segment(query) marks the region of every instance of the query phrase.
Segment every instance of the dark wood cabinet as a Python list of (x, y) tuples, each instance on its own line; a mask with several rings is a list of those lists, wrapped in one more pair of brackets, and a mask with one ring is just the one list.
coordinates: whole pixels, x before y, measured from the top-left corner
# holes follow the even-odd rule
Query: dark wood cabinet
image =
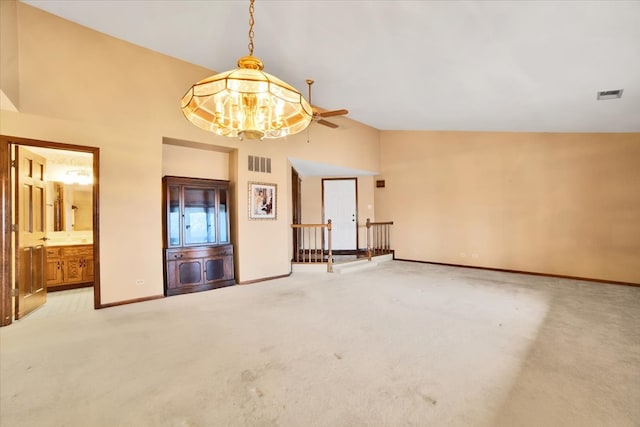
[(167, 176), (163, 178), (163, 236), (164, 258), (164, 285), (165, 295), (173, 295), (207, 290), (235, 284), (233, 258), (233, 248), (230, 238), (228, 181), (213, 180)]
[(233, 248), (230, 244), (217, 247), (209, 247), (198, 249), (170, 249), (165, 251), (166, 261), (166, 272), (167, 294), (181, 293), (186, 289), (190, 292), (212, 289), (233, 284)]
[(46, 275), (47, 289), (50, 291), (71, 289), (80, 285), (91, 286), (94, 280), (93, 245), (71, 245), (69, 246), (54, 246), (46, 248)]

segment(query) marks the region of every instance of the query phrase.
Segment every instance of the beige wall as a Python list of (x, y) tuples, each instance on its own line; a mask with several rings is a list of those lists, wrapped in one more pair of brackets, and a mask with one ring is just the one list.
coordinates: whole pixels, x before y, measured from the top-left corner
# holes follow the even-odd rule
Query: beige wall
[[(335, 130), (312, 124), (308, 136), (306, 131), (284, 139), (265, 142), (247, 142), (237, 143), (236, 194), (237, 198), (236, 223), (238, 230), (238, 236), (235, 243), (241, 254), (240, 261), (240, 281), (244, 282), (287, 274), (291, 271), (292, 234), (290, 225), (292, 221), (291, 194), (291, 168), (288, 157), (314, 161), (363, 170), (379, 170), (379, 132), (375, 129), (343, 118), (334, 121), (342, 126)], [(277, 202), (277, 220), (248, 220), (248, 186), (250, 182), (259, 182), (276, 184), (278, 189)], [(272, 174), (249, 171), (247, 165), (249, 155), (272, 158)]]
[[(301, 219), (303, 223), (323, 223), (322, 177), (301, 177), (302, 181), (301, 191), (302, 205)], [(357, 183), (358, 234), (358, 247), (362, 249), (366, 249), (366, 219), (368, 218), (374, 221), (374, 176), (357, 176)], [(346, 178), (354, 178), (352, 177), (343, 177)]]
[(377, 220), (394, 220), (392, 240), (398, 258), (498, 268), (617, 281), (640, 283), (640, 134), (581, 134), (434, 132), (381, 132), (381, 178), (386, 180), (386, 188), (375, 189)]
[[(378, 131), (344, 118), (340, 119), (341, 128), (334, 131), (315, 125), (310, 131), (280, 140), (259, 142), (222, 138), (201, 130), (188, 122), (179, 110), (179, 101), (190, 85), (214, 72), (127, 43), (69, 22), (22, 3), (17, 3), (17, 20), (20, 67), (20, 113), (0, 110), (0, 133), (13, 136), (96, 147), (100, 148), (100, 246), (101, 302), (105, 304), (162, 294), (161, 197), (161, 179), (167, 168), (187, 172), (193, 169), (168, 164), (163, 156), (163, 141), (169, 139), (192, 142), (230, 150), (227, 175), (231, 181), (233, 202), (232, 225), (236, 257), (236, 279), (243, 282), (287, 274), (290, 270), (290, 167), (287, 156), (367, 170), (378, 170)], [(252, 221), (248, 220), (247, 191), (250, 180), (278, 184), (278, 219), (274, 221)], [(246, 167), (248, 154), (273, 158), (272, 175), (249, 172)], [(195, 149), (193, 155), (182, 152), (182, 161), (199, 163), (193, 174), (203, 169)], [(216, 155), (215, 167), (221, 167), (220, 157)], [(144, 285), (135, 285), (137, 279), (144, 279)]]
[[(103, 304), (162, 294), (161, 179), (168, 167), (186, 172), (192, 169), (169, 164), (163, 154), (163, 140), (172, 139), (210, 145), (219, 150), (228, 150), (228, 175), (232, 190), (232, 231), (236, 255), (236, 279), (243, 282), (287, 274), (290, 270), (291, 234), (290, 157), (363, 170), (380, 171), (388, 186), (384, 189), (373, 189), (373, 177), (359, 192), (359, 220), (366, 220), (367, 191), (375, 195), (375, 219), (394, 219), (394, 242), (398, 257), (627, 281), (639, 282), (639, 192), (638, 135), (582, 135), (407, 132), (381, 132), (345, 118), (331, 119), (341, 126), (336, 130), (313, 124), (308, 131), (281, 140), (241, 142), (212, 135), (190, 124), (179, 110), (179, 100), (190, 85), (214, 72), (146, 50), (77, 25), (18, 2), (14, 23), (18, 36), (19, 80), (19, 113), (0, 110), (0, 133), (7, 135), (100, 148), (100, 268)], [(278, 216), (276, 221), (251, 221), (248, 217), (248, 186), (251, 181), (272, 183), (278, 185)], [(248, 154), (272, 158), (272, 174), (247, 171)], [(181, 162), (200, 162), (199, 156), (181, 152)], [(221, 157), (216, 154), (215, 169), (223, 168)], [(199, 173), (207, 166), (200, 163), (193, 173)], [(144, 279), (144, 285), (135, 285), (137, 279)], [(6, 71), (3, 51), (2, 74)]]
[(19, 66), (18, 43), (17, 16), (17, 5), (15, 1), (0, 1), (0, 95), (3, 109), (10, 103), (14, 108), (19, 108)]
[(162, 147), (162, 176), (177, 176), (208, 179), (229, 180), (229, 153), (217, 151), (211, 145), (205, 144), (186, 146), (182, 146), (168, 143), (164, 143)]

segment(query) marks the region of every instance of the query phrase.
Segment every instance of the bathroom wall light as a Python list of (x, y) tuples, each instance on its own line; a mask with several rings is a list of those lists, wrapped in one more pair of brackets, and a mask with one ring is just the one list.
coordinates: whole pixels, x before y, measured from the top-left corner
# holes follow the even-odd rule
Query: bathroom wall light
[(63, 180), (65, 184), (72, 184), (89, 185), (93, 184), (93, 178), (89, 170), (70, 170), (65, 173)]

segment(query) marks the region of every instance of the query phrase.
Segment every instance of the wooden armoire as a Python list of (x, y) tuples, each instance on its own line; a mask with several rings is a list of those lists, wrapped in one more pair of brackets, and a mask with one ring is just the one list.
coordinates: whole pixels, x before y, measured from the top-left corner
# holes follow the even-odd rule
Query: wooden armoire
[(164, 291), (167, 296), (213, 289), (235, 284), (234, 274), (233, 247), (230, 236), (229, 189), (229, 181), (166, 176), (163, 179), (163, 241), (164, 263)]

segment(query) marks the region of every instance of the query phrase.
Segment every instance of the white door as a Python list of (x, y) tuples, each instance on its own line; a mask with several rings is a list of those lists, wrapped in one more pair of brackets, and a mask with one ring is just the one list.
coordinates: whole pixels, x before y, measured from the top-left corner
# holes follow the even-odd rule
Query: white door
[[(357, 178), (350, 178), (348, 179), (323, 179), (323, 190), (324, 224), (331, 218), (332, 224), (332, 250), (353, 250), (357, 249), (357, 211), (356, 190)], [(325, 248), (327, 244), (325, 237)]]

